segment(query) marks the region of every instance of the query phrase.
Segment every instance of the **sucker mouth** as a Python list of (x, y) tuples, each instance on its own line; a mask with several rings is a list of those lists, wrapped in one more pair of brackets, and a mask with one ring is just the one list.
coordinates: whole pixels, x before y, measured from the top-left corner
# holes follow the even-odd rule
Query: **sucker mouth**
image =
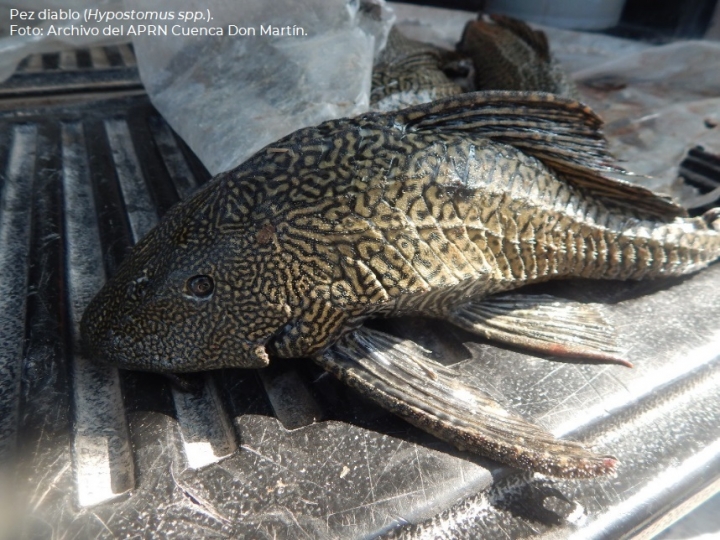
[(107, 349), (96, 343), (85, 340), (80, 342), (80, 353), (86, 358), (92, 362), (92, 363), (109, 367), (117, 367), (123, 360), (118, 358), (123, 356), (116, 353), (109, 354), (100, 351), (104, 350), (107, 351)]
[[(130, 338), (113, 328), (103, 324), (88, 331), (87, 327), (81, 325), (81, 337), (80, 344), (82, 354), (95, 363), (115, 367), (128, 367), (128, 369), (135, 369), (134, 365), (142, 366), (143, 362), (134, 361), (133, 358), (142, 358), (143, 354), (135, 355), (138, 343), (133, 342)], [(85, 320), (85, 314), (82, 319)], [(90, 313), (89, 309), (86, 313)]]
[(115, 358), (124, 356), (120, 353), (123, 345), (119, 342), (120, 338), (113, 333), (112, 329), (107, 329), (99, 340), (94, 333), (85, 333), (81, 335), (81, 352), (95, 363), (111, 366), (117, 366), (119, 362)]

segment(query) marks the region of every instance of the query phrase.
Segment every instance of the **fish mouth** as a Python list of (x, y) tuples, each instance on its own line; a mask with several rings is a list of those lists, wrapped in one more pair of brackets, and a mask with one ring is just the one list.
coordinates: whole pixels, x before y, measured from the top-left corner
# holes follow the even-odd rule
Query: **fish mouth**
[[(158, 371), (154, 369), (147, 368), (154, 363), (145, 359), (148, 353), (142, 354), (143, 343), (133, 340), (122, 332), (106, 324), (102, 316), (94, 314), (92, 302), (88, 307), (81, 320), (80, 351), (84, 356), (96, 364), (133, 370)], [(149, 337), (145, 336), (144, 341)]]
[(109, 328), (99, 336), (86, 336), (87, 340), (83, 345), (86, 357), (96, 364), (132, 371), (137, 371), (159, 373), (187, 373), (205, 371), (227, 367), (221, 356), (208, 354), (206, 350), (199, 348), (177, 352), (169, 350), (166, 341), (161, 337), (162, 333), (146, 335), (139, 341)]
[(169, 361), (162, 358), (161, 352), (167, 348), (159, 335), (145, 335), (139, 340), (128, 335), (127, 330), (136, 327), (135, 320), (129, 315), (120, 316), (116, 314), (108, 316), (106, 311), (98, 306), (102, 306), (104, 299), (102, 290), (89, 305), (83, 314), (80, 325), (80, 350), (83, 355), (95, 364), (137, 371), (150, 371), (154, 372), (173, 371), (168, 367)]
[(127, 345), (113, 330), (109, 329), (101, 333), (85, 331), (81, 330), (80, 349), (81, 353), (95, 363), (110, 366), (118, 366), (130, 363), (127, 353)]

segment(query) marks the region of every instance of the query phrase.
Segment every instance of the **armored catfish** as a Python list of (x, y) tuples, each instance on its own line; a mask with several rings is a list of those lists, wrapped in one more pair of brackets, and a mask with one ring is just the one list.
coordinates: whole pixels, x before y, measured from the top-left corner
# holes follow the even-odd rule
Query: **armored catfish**
[(457, 45), (458, 51), (471, 57), (475, 68), (474, 81), (476, 90), (505, 90), (544, 91), (558, 94), (578, 100), (579, 95), (574, 84), (566, 74), (551, 53), (547, 37), (544, 32), (532, 28), (524, 22), (507, 16), (494, 14), (489, 16), (481, 14), (476, 21), (467, 22), (461, 40)]
[(699, 270), (720, 256), (720, 211), (713, 209), (700, 218), (686, 218), (681, 207), (638, 186), (607, 176), (614, 171), (597, 115), (581, 104), (546, 93), (486, 92), (458, 96), (388, 114), (373, 113), (302, 129), (270, 145), (236, 169), (221, 174), (191, 198), (175, 206), (155, 229), (140, 241), (84, 313), (81, 327), (84, 340), (94, 358), (128, 369), (168, 372), (198, 371), (226, 367), (261, 368), (275, 357), (308, 357), (393, 412), (449, 442), (516, 467), (567, 477), (589, 477), (609, 473), (617, 465), (614, 457), (597, 455), (574, 442), (555, 439), (551, 434), (502, 407), (488, 392), (460, 381), (453, 370), (434, 362), (420, 346), (363, 326), (368, 318), (415, 314), (441, 318), (493, 340), (549, 354), (624, 362), (598, 306), (512, 292), (523, 285), (558, 278), (636, 279), (679, 275)]
[(462, 93), (463, 89), (446, 75), (445, 71), (450, 70), (450, 65), (461, 63), (461, 58), (456, 53), (410, 39), (404, 35), (394, 26), (389, 33), (386, 46), (381, 53), (373, 69), (370, 102), (370, 110), (386, 112)]

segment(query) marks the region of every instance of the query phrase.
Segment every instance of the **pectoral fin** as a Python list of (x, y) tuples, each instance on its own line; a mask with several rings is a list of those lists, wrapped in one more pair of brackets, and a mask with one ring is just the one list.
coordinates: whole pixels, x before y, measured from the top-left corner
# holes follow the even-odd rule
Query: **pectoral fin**
[(470, 450), (515, 467), (561, 477), (591, 477), (611, 473), (616, 465), (615, 457), (594, 455), (577, 443), (555, 439), (552, 434), (505, 409), (485, 391), (464, 383), (457, 371), (432, 361), (424, 350), (415, 344), (375, 330), (361, 328), (345, 336), (315, 359), (324, 368), (385, 408), (417, 426), (460, 448)]
[(591, 304), (584, 304), (546, 295), (507, 294), (489, 297), (482, 300), (461, 305), (448, 315), (448, 320), (454, 324), (489, 339), (552, 355), (613, 362), (632, 367), (622, 356), (617, 346), (614, 328), (606, 321), (598, 306)]

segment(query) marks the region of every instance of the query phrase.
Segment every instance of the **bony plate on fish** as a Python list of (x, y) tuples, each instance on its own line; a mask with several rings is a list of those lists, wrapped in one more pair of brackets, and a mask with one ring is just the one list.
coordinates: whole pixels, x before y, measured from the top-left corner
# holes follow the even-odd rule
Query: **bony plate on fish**
[(691, 219), (680, 206), (639, 186), (608, 176), (618, 171), (607, 152), (600, 118), (581, 103), (546, 93), (495, 91), (460, 95), (390, 113), (371, 113), (299, 130), (265, 148), (234, 170), (220, 174), (190, 199), (175, 206), (155, 229), (139, 242), (85, 311), (80, 328), (91, 357), (123, 368), (173, 373), (232, 367), (263, 368), (274, 357), (308, 357), (385, 408), (446, 441), (515, 467), (561, 477), (590, 477), (612, 473), (618, 461), (611, 456), (598, 455), (577, 443), (560, 439), (500, 405), (489, 393), (465, 383), (416, 344), (364, 326), (370, 318), (419, 315), (444, 319), (491, 340), (547, 354), (627, 364), (599, 306), (512, 291), (528, 284), (571, 277), (632, 280), (682, 275), (702, 269), (720, 256), (720, 212), (717, 208)]

